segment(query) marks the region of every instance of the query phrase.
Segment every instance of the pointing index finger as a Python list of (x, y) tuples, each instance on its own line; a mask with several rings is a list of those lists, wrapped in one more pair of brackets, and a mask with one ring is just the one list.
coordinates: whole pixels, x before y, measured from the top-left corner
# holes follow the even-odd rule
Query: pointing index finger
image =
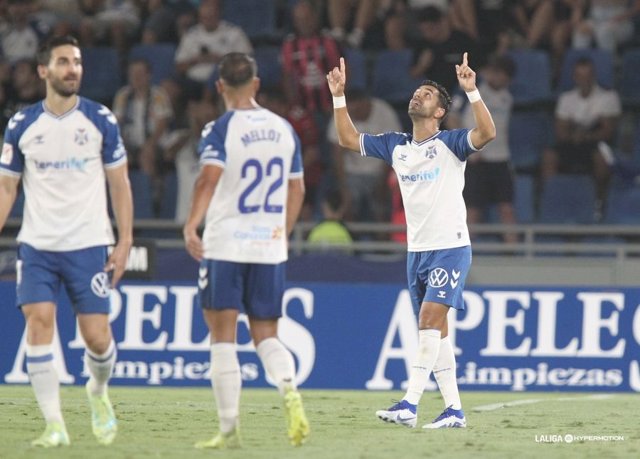
[(345, 72), (345, 62), (344, 57), (340, 57), (340, 71), (343, 75)]
[(466, 52), (464, 52), (463, 56), (463, 60), (462, 64), (463, 66), (467, 66), (468, 64), (468, 53)]

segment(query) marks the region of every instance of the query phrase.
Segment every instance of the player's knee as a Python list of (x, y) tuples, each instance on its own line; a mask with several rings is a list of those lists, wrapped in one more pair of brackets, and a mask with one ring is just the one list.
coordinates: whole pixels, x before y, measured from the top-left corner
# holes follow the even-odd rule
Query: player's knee
[(95, 354), (104, 354), (108, 350), (111, 340), (111, 336), (90, 336), (88, 337), (84, 337), (85, 342), (88, 349)]

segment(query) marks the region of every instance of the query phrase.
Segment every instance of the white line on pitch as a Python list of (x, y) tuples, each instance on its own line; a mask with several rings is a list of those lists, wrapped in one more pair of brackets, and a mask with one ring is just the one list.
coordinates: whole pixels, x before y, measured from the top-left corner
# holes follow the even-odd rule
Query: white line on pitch
[(493, 411), (498, 409), (522, 405), (534, 404), (536, 403), (549, 401), (558, 402), (586, 400), (603, 400), (613, 398), (614, 394), (593, 394), (593, 395), (570, 397), (547, 398), (535, 399), (525, 399), (508, 402), (503, 402), (473, 407), (471, 411), (478, 412)]

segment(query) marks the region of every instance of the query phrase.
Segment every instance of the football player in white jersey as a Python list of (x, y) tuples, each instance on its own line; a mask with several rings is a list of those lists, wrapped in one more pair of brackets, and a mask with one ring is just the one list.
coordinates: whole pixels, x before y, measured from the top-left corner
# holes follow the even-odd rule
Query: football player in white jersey
[[(18, 184), (21, 179), (25, 195), (24, 216), (18, 237), (17, 302), (26, 319), (26, 364), (31, 384), (46, 422), (45, 432), (31, 444), (41, 447), (69, 445), (69, 438), (60, 408), (59, 381), (53, 361), (53, 343), (57, 296), (62, 284), (70, 298), (86, 348), (84, 360), (90, 375), (86, 388), (92, 412), (92, 429), (99, 443), (108, 445), (114, 440), (117, 430), (116, 419), (107, 394), (107, 384), (116, 359), (116, 350), (108, 320), (110, 290), (122, 276), (132, 242), (132, 200), (127, 171), (126, 154), (115, 118), (106, 107), (77, 95), (83, 72), (80, 48), (73, 37), (57, 37), (44, 44), (38, 54), (38, 74), (47, 83), (45, 100), (19, 111), (9, 121), (0, 158), (0, 231), (4, 225), (16, 197)], [(105, 180), (108, 185), (118, 228), (118, 241), (111, 255), (107, 255), (107, 247), (115, 242), (108, 213)]]
[(417, 407), (432, 370), (445, 402), (445, 412), (423, 428), (466, 427), (466, 419), (462, 410), (456, 379), (456, 365), (452, 345), (448, 337), (447, 315), (450, 308), (464, 309), (462, 294), (471, 262), (471, 249), (466, 220), (466, 209), (462, 194), (466, 161), (468, 155), (482, 148), (496, 137), (495, 125), (477, 89), (475, 72), (469, 67), (466, 52), (461, 63), (455, 68), (460, 86), (466, 92), (471, 104), (476, 125), (473, 129), (441, 131), (439, 127), (449, 108), (451, 100), (443, 86), (426, 79), (415, 91), (407, 109), (413, 125), (412, 133), (362, 134), (356, 130), (347, 111), (344, 91), (346, 78), (344, 58), (326, 77), (334, 100), (334, 116), (340, 145), (351, 150), (360, 151), (361, 155), (382, 159), (393, 167), (398, 178), (407, 220), (408, 257), (407, 268), (409, 289), (414, 309), (418, 317), (419, 335), (418, 351), (409, 378), (407, 392), (401, 401), (388, 409), (377, 411), (377, 416), (382, 420), (415, 428), (417, 421)]
[[(228, 111), (203, 129), (199, 150), (201, 170), (195, 184), (190, 213), (183, 230), (187, 250), (200, 264), (198, 284), (198, 298), (211, 335), (211, 380), (218, 411), (219, 433), (210, 440), (197, 443), (195, 447), (220, 449), (240, 447), (239, 404), (241, 377), (236, 348), (237, 319), (240, 311), (248, 315), (251, 336), (266, 371), (283, 397), (289, 441), (295, 446), (302, 445), (309, 433), (309, 426), (295, 381), (294, 358), (277, 337), (277, 326), (281, 311), (288, 237), (298, 217), (304, 197), (304, 189), (300, 142), (289, 122), (256, 104), (255, 97), (259, 84), (255, 60), (245, 53), (228, 53), (219, 63), (220, 77), (216, 84)], [(197, 230), (206, 213), (206, 221), (202, 240), (198, 235)]]

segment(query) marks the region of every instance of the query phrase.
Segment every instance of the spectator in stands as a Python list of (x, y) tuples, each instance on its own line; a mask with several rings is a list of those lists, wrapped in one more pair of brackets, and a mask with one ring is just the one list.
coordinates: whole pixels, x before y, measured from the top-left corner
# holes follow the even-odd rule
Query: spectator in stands
[(320, 12), (315, 3), (310, 0), (299, 0), (293, 8), (293, 24), (295, 32), (285, 39), (281, 49), (283, 66), (284, 88), (289, 102), (293, 105), (301, 105), (310, 111), (327, 115), (332, 112), (331, 97), (325, 81), (325, 74), (337, 64), (341, 53), (337, 42), (330, 34), (321, 29)]
[(80, 0), (85, 17), (81, 21), (79, 32), (82, 46), (93, 46), (101, 43), (105, 43), (116, 48), (123, 55), (137, 35), (140, 24), (140, 13), (136, 0)]
[(22, 59), (35, 59), (39, 44), (39, 38), (37, 32), (31, 25), (29, 21), (29, 13), (31, 12), (32, 0), (8, 0), (7, 11), (9, 21), (6, 27), (2, 32), (1, 39), (2, 54), (7, 61), (12, 64)]
[(617, 91), (604, 89), (597, 84), (593, 62), (588, 58), (582, 58), (576, 62), (573, 75), (576, 87), (561, 94), (556, 107), (555, 136), (557, 142), (555, 148), (544, 150), (542, 161), (542, 175), (544, 179), (558, 173), (590, 174), (595, 178), (597, 200), (596, 217), (602, 216), (603, 206), (605, 201), (610, 174), (609, 168), (602, 153), (600, 153), (598, 144), (602, 142), (609, 143), (614, 139), (618, 119), (621, 114), (621, 104)]
[(411, 77), (416, 78), (426, 78), (433, 79), (441, 84), (450, 92), (457, 87), (457, 79), (455, 73), (450, 70), (456, 63), (461, 61), (464, 52), (468, 52), (476, 57), (481, 65), (483, 60), (477, 50), (477, 44), (471, 37), (462, 32), (452, 29), (449, 17), (436, 7), (427, 7), (417, 12), (418, 24), (421, 35), (421, 39), (414, 48), (415, 62), (411, 69)]
[(528, 48), (535, 48), (550, 49), (554, 79), (559, 75), (560, 68), (565, 51), (569, 44), (572, 31), (572, 24), (571, 20), (576, 3), (583, 0), (525, 0), (514, 4), (512, 11), (516, 26), (514, 30), (516, 36), (510, 39), (510, 48), (521, 46)]
[(593, 42), (599, 48), (614, 52), (619, 46), (632, 38), (634, 31), (634, 25), (633, 18), (640, 13), (640, 0), (589, 0), (577, 0), (576, 16), (574, 20), (575, 25), (573, 37), (573, 47), (578, 48), (589, 48)]
[(288, 120), (299, 137), (301, 142), (305, 187), (305, 196), (300, 218), (304, 221), (313, 220), (320, 200), (319, 192), (324, 175), (324, 171), (327, 161), (321, 154), (319, 130), (311, 113), (302, 106), (291, 106), (282, 91), (276, 88), (272, 88), (260, 91), (257, 100), (259, 104)]
[[(387, 222), (390, 214), (387, 181), (388, 166), (383, 161), (362, 161), (359, 152), (347, 150), (339, 145), (335, 123), (330, 123), (327, 132), (327, 138), (331, 142), (335, 169), (336, 181), (344, 197), (346, 206), (345, 217), (347, 221), (364, 221)], [(397, 115), (391, 106), (383, 100), (368, 96), (363, 90), (350, 90), (349, 95), (349, 112), (355, 126), (360, 132), (375, 133), (385, 130), (400, 132), (402, 128)]]
[[(366, 33), (375, 20), (378, 7), (379, 0), (327, 0), (329, 23), (332, 35), (338, 42), (343, 43), (350, 47), (357, 48), (361, 48)], [(352, 26), (351, 31), (347, 34), (346, 30), (351, 23)]]
[(44, 85), (37, 72), (37, 65), (35, 60), (24, 60), (17, 61), (12, 68), (10, 81), (5, 88), (5, 98), (2, 107), (0, 126), (3, 131), (7, 122), (15, 113), (24, 108), (35, 103), (44, 97)]
[(189, 29), (181, 38), (175, 57), (177, 73), (186, 78), (185, 84), (190, 85), (189, 91), (198, 91), (209, 81), (216, 68), (217, 64), (225, 54), (233, 51), (248, 53), (252, 53), (253, 49), (248, 37), (242, 29), (221, 19), (221, 0), (202, 0), (198, 10), (198, 23)]
[(207, 122), (217, 118), (219, 114), (215, 106), (208, 101), (194, 99), (187, 102), (187, 108), (188, 128), (174, 130), (167, 141), (166, 152), (167, 160), (174, 158), (177, 177), (177, 199), (175, 219), (177, 222), (184, 223), (188, 215), (194, 184), (200, 169), (197, 153), (197, 149), (201, 136), (202, 130)]
[(130, 62), (128, 68), (128, 84), (118, 91), (113, 102), (113, 111), (119, 122), (122, 132), (123, 140), (128, 153), (128, 163), (130, 169), (142, 171), (150, 176), (154, 185), (154, 197), (157, 205), (161, 196), (163, 175), (168, 170), (160, 145), (162, 137), (166, 134), (173, 115), (171, 106), (168, 96), (162, 88), (151, 84), (151, 69), (149, 64), (146, 60), (138, 59)]
[[(490, 205), (496, 205), (500, 222), (508, 225), (517, 223), (513, 205), (514, 188), (512, 167), (510, 161), (508, 130), (510, 115), (513, 103), (513, 98), (509, 91), (509, 86), (515, 71), (515, 64), (508, 56), (500, 56), (491, 59), (482, 73), (483, 77), (478, 87), (483, 96), (484, 103), (492, 114), (497, 134), (493, 142), (480, 151), (468, 157), (465, 175), (465, 185), (463, 194), (467, 208), (467, 221), (470, 225), (483, 222)], [(447, 129), (468, 128), (474, 127), (474, 118), (468, 99), (464, 93), (458, 92), (453, 98), (451, 112), (447, 120)], [(508, 243), (517, 242), (517, 235), (505, 232), (504, 241)]]
[(79, 0), (40, 0), (33, 3), (35, 11), (33, 15), (40, 23), (45, 23), (50, 31), (51, 36), (56, 36), (75, 35), (82, 17)]
[(337, 189), (332, 189), (324, 196), (322, 204), (323, 217), (323, 221), (316, 225), (309, 234), (307, 240), (318, 248), (325, 250), (335, 250), (337, 245), (344, 252), (351, 253), (350, 245), (353, 241), (350, 233), (342, 221), (344, 214), (345, 207), (342, 192)]
[(142, 26), (141, 43), (145, 44), (168, 43), (177, 43), (176, 20), (175, 11), (168, 6), (167, 0), (146, 0), (145, 19)]
[(452, 19), (455, 29), (466, 33), (479, 43), (482, 53), (486, 55), (495, 54), (503, 54), (509, 46), (509, 30), (513, 21), (511, 6), (511, 0), (452, 0)]

